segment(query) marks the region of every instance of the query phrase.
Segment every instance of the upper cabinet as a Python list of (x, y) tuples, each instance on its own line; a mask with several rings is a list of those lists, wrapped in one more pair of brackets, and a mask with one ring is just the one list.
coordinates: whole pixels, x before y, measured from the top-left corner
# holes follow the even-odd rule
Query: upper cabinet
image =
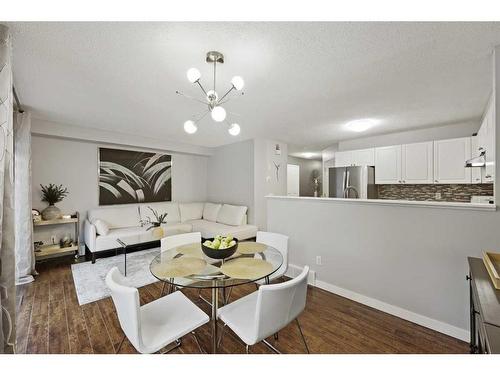
[(354, 165), (359, 166), (374, 166), (375, 164), (375, 151), (374, 147), (369, 149), (365, 149), (357, 150), (352, 151), (352, 156), (354, 164)]
[(477, 142), (476, 147), (473, 147), (472, 152), (472, 156), (478, 156), (481, 148), (486, 151), (486, 167), (482, 169), (482, 183), (489, 183), (494, 181), (495, 171), (495, 114), (491, 99), (483, 117), (482, 123), (477, 135)]
[[(484, 168), (473, 167), (472, 169), (471, 167), (471, 180), (473, 184), (479, 184), (483, 182), (483, 179), (482, 172)], [(476, 152), (479, 148), (478, 144), (479, 144), (478, 136), (472, 136), (471, 139), (471, 157), (474, 157), (476, 154)]]
[(402, 145), (402, 183), (413, 184), (426, 184), (433, 183), (433, 141), (430, 142), (426, 142), (407, 144)]
[(433, 183), (433, 166), (432, 162), (433, 148), (433, 142), (424, 142), (420, 143), (408, 144), (375, 148), (375, 176), (376, 184), (420, 184)]
[(335, 167), (356, 166), (365, 166), (363, 165), (374, 166), (374, 149), (372, 148), (370, 149), (365, 149), (350, 151), (341, 151), (335, 153)]
[(341, 167), (350, 166), (353, 164), (352, 155), (352, 151), (342, 151), (340, 152), (336, 152), (335, 155), (335, 167)]
[(471, 137), (465, 137), (463, 138), (458, 138), (434, 141), (434, 182), (442, 184), (457, 183), (471, 183), (471, 168), (465, 168), (465, 161), (471, 158)]
[(401, 160), (402, 154), (401, 150), (402, 148), (400, 144), (396, 146), (391, 146), (375, 148), (375, 184), (397, 184), (402, 183), (401, 172)]

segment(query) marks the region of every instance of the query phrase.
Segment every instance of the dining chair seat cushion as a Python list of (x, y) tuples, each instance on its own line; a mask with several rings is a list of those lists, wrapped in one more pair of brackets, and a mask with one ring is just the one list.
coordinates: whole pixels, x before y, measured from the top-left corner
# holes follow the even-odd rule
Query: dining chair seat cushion
[(255, 318), (257, 302), (258, 292), (256, 291), (229, 304), (218, 309), (218, 317), (248, 345), (253, 345), (259, 341), (255, 334)]
[(145, 305), (141, 306), (140, 310), (143, 345), (148, 349), (147, 351), (152, 353), (157, 351), (194, 330), (196, 328), (208, 322), (210, 317), (200, 309), (181, 292), (178, 291), (158, 299)]

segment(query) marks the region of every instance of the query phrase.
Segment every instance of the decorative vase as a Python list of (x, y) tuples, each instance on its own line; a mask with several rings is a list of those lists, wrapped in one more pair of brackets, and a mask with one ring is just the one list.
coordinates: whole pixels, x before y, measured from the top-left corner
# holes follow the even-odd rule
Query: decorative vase
[(163, 237), (164, 232), (162, 227), (160, 226), (152, 228), (152, 232), (153, 236), (159, 238)]
[(41, 215), (43, 220), (52, 220), (61, 218), (62, 214), (61, 215), (61, 210), (57, 207), (55, 205), (51, 204), (46, 208), (42, 211)]

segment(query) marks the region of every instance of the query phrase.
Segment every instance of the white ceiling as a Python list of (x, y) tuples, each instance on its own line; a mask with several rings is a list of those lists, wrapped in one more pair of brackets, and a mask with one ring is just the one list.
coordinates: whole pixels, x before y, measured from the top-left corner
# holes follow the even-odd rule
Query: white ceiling
[[(282, 140), (301, 150), (318, 150), (338, 140), (479, 118), (492, 87), (491, 49), (500, 43), (500, 23), (216, 23), (11, 23), (14, 51), (14, 82), (23, 105), (32, 109), (35, 117), (61, 123), (165, 138), (169, 140), (208, 146), (215, 146), (255, 137)], [(219, 91), (224, 91), (233, 75), (242, 75), (245, 80), (245, 96), (226, 104), (230, 119), (241, 124), (242, 132), (237, 138), (230, 136), (223, 125), (215, 123), (207, 116), (194, 136), (183, 132), (184, 121), (204, 110), (203, 106), (176, 95), (176, 90), (199, 96), (199, 90), (187, 81), (185, 73), (189, 67), (199, 67), (204, 85), (209, 86), (212, 68), (204, 61), (207, 50), (219, 50), (227, 57), (218, 72)], [(345, 122), (360, 118), (379, 119), (379, 125), (364, 133), (352, 133), (343, 128)]]

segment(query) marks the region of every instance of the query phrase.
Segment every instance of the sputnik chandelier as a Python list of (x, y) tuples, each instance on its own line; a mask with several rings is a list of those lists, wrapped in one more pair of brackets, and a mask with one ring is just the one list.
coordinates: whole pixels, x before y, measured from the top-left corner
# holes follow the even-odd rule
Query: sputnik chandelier
[[(190, 68), (187, 72), (187, 77), (190, 82), (199, 86), (204, 95), (204, 99), (199, 99), (191, 97), (176, 90), (177, 94), (200, 103), (207, 106), (209, 108), (199, 116), (194, 117), (184, 123), (184, 129), (187, 134), (194, 134), (198, 129), (198, 123), (210, 112), (213, 120), (217, 122), (225, 122), (228, 126), (229, 135), (236, 136), (240, 133), (240, 124), (228, 122), (226, 118), (227, 114), (225, 109), (221, 106), (231, 100), (228, 96), (233, 90), (240, 91), (243, 89), (244, 81), (241, 76), (234, 76), (231, 80), (231, 87), (220, 97), (216, 90), (216, 73), (217, 63), (221, 64), (224, 63), (224, 57), (222, 53), (215, 51), (211, 51), (207, 53), (206, 62), (213, 65), (213, 88), (207, 91), (200, 82), (201, 74), (199, 70), (195, 68)], [(239, 95), (243, 95), (242, 91)]]

